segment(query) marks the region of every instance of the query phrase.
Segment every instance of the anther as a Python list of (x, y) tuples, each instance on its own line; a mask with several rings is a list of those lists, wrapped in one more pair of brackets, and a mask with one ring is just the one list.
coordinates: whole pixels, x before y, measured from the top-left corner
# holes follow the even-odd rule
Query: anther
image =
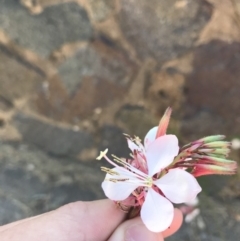
[(102, 151), (101, 150), (100, 155), (95, 159), (100, 160), (104, 157), (105, 157), (108, 151), (108, 149), (104, 150), (106, 151)]

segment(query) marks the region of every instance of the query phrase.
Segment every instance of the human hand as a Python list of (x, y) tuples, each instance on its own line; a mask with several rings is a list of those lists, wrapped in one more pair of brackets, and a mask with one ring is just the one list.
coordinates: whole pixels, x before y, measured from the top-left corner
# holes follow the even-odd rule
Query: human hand
[(175, 209), (175, 216), (170, 228), (161, 233), (152, 233), (146, 228), (139, 217), (124, 221), (125, 215), (122, 211), (121, 212), (111, 200), (100, 200), (99, 201), (85, 202), (77, 202), (66, 205), (56, 210), (34, 217), (22, 220), (12, 223), (0, 227), (0, 233), (1, 241), (107, 241), (163, 241), (163, 238), (169, 236), (180, 228), (182, 221), (182, 215), (179, 210)]

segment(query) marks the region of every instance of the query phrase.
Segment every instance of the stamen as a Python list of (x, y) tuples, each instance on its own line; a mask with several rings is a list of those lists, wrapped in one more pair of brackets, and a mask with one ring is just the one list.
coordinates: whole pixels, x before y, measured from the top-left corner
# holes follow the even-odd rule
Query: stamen
[(139, 171), (139, 170), (128, 163), (114, 155), (111, 155), (114, 157), (114, 161), (115, 161), (129, 168), (133, 174), (138, 174), (137, 176), (140, 178), (144, 178), (144, 179), (148, 178), (148, 175), (147, 175), (141, 171)]
[(109, 168), (103, 167), (101, 167), (101, 170), (111, 175), (121, 175), (117, 172), (116, 172)]
[(105, 177), (105, 181), (110, 181), (116, 183), (119, 181), (116, 179), (112, 179), (114, 178), (106, 179)]
[(141, 143), (141, 139), (137, 136), (134, 136), (134, 140), (136, 144), (140, 144)]
[(108, 151), (108, 149), (104, 150), (106, 151), (102, 151), (101, 150), (100, 155), (95, 159), (100, 160), (104, 157), (105, 157)]
[(114, 182), (122, 182), (127, 181), (130, 179), (124, 178), (117, 179), (113, 178), (108, 178), (110, 179), (104, 179), (107, 180)]
[(114, 155), (111, 156), (114, 158), (114, 161), (123, 165), (129, 164), (124, 160), (123, 160), (120, 158)]
[(146, 184), (148, 187), (152, 187), (153, 183), (153, 179), (152, 178), (148, 178), (147, 177)]
[[(108, 150), (107, 148), (104, 152), (100, 152), (100, 156), (96, 158), (99, 160), (104, 157), (105, 159), (117, 169), (117, 171), (105, 167), (101, 167), (101, 170), (109, 174), (110, 175), (123, 175), (125, 179), (119, 179), (120, 182), (124, 180), (130, 183), (137, 183), (142, 186), (146, 186), (147, 187), (152, 186), (152, 182), (151, 177), (139, 170), (123, 159), (120, 158), (114, 155), (112, 155), (114, 159), (114, 161), (110, 160), (106, 155)], [(110, 182), (111, 181), (117, 182), (118, 180), (117, 178), (111, 178)], [(117, 165), (116, 163), (118, 163), (122, 165), (122, 166)]]

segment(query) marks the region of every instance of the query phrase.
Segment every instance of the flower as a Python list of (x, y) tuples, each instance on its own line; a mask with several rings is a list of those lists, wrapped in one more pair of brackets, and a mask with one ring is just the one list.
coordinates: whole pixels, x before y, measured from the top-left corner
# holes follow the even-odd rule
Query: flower
[(129, 208), (133, 208), (133, 215), (140, 214), (143, 222), (150, 231), (157, 232), (163, 231), (169, 227), (173, 219), (174, 211), (173, 203), (177, 204), (190, 202), (194, 200), (201, 189), (195, 177), (212, 174), (223, 174), (227, 175), (235, 173), (237, 166), (235, 161), (226, 159), (230, 149), (230, 142), (222, 141), (225, 137), (222, 135), (208, 136), (188, 144), (179, 149), (177, 136), (166, 134), (171, 114), (171, 108), (168, 108), (160, 121), (159, 125), (151, 129), (147, 134), (144, 140), (144, 146), (138, 137), (131, 138), (130, 136), (126, 135), (128, 146), (132, 152), (130, 158), (126, 159), (117, 157), (113, 155), (113, 161), (107, 157), (107, 149), (96, 158), (99, 160), (103, 157), (115, 167), (111, 169), (102, 166), (101, 170), (107, 173), (102, 185), (105, 194), (109, 199), (113, 200), (120, 206), (123, 211), (129, 211)]
[[(132, 162), (135, 166), (124, 160), (115, 157), (115, 161), (123, 165), (121, 166), (117, 165), (106, 156), (107, 151), (101, 153), (98, 159), (103, 157), (115, 167), (111, 169), (102, 168), (107, 172), (106, 177), (102, 184), (102, 187), (107, 197), (112, 200), (117, 201), (122, 201), (128, 198), (133, 193), (139, 198), (143, 199), (140, 215), (144, 224), (145, 224), (148, 229), (154, 232), (160, 232), (168, 228), (173, 220), (174, 210), (173, 203), (181, 203), (190, 201), (196, 198), (196, 196), (201, 190), (201, 188), (194, 177), (183, 169), (179, 168), (171, 169), (166, 171), (166, 169), (173, 161), (179, 150), (177, 137), (173, 135), (164, 135), (154, 139), (156, 136), (158, 128), (154, 127), (148, 133), (145, 138), (145, 146), (141, 145), (137, 139), (135, 144), (132, 140), (128, 139), (128, 144), (134, 155)], [(142, 166), (139, 168), (135, 167), (137, 163), (147, 163), (146, 167)]]

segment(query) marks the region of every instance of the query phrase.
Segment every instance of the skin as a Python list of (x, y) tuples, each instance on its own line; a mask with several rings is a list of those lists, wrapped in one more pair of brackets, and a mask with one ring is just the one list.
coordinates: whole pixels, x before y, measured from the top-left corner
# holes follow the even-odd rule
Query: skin
[(175, 216), (170, 228), (162, 233), (153, 233), (147, 230), (139, 217), (130, 220), (124, 221), (125, 215), (122, 211), (121, 212), (111, 200), (100, 200), (99, 201), (85, 202), (77, 202), (65, 205), (56, 210), (34, 217), (11, 223), (0, 227), (0, 233), (1, 241), (51, 241), (107, 241), (127, 241), (126, 235), (129, 231), (131, 227), (141, 227), (145, 235), (149, 235), (149, 241), (154, 240), (163, 241), (165, 237), (169, 236), (178, 230), (182, 222), (182, 215), (179, 210), (175, 209)]

